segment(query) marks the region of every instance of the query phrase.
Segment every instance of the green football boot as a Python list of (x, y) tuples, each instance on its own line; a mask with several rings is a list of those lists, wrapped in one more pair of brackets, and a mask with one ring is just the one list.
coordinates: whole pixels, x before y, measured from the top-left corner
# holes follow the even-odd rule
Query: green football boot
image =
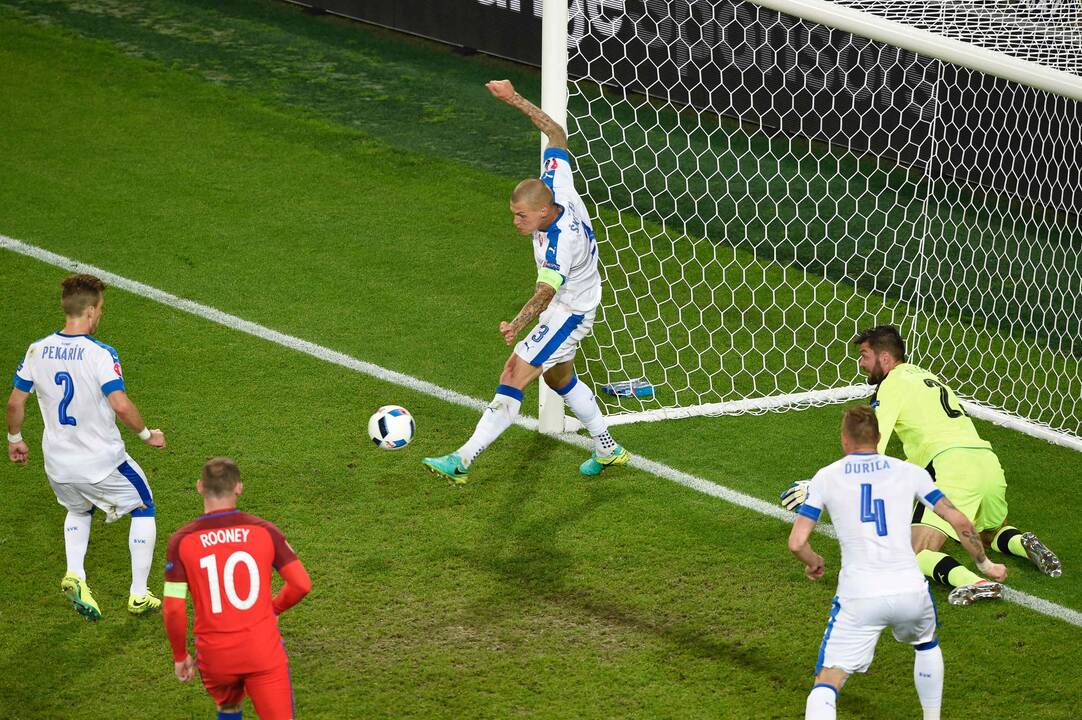
[(468, 471), (457, 451), (440, 457), (423, 458), (422, 462), (432, 473), (445, 478), (450, 482), (456, 485), (465, 485), (468, 479)]
[(140, 598), (134, 595), (129, 595), (128, 608), (129, 613), (136, 615), (143, 615), (151, 613), (160, 609), (162, 605), (161, 599), (156, 596), (148, 589), (146, 595)]
[(64, 576), (61, 583), (61, 589), (64, 594), (71, 602), (75, 610), (87, 620), (93, 622), (101, 618), (100, 610), (85, 582), (76, 575), (69, 573)]
[(631, 460), (631, 454), (621, 447), (617, 445), (612, 454), (608, 456), (599, 456), (595, 450), (592, 457), (581, 464), (579, 469), (581, 474), (585, 476), (597, 476), (601, 474), (606, 467), (617, 465), (625, 465)]

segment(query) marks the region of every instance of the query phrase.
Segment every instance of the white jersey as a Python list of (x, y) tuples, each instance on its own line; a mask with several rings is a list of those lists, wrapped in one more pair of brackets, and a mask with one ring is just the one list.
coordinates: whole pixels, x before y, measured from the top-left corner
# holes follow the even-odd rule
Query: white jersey
[(810, 484), (807, 499), (797, 513), (817, 521), (823, 509), (828, 511), (837, 534), (842, 555), (837, 594), (840, 598), (865, 598), (924, 591), (926, 584), (911, 546), (911, 521), (914, 499), (931, 507), (943, 496), (925, 470), (908, 462), (875, 453), (857, 453), (849, 455), (817, 472)]
[(126, 461), (125, 447), (116, 424), (115, 414), (107, 399), (108, 394), (125, 388), (119, 359), (115, 350), (88, 335), (67, 335), (57, 332), (31, 344), (14, 377), (14, 386), (19, 390), (36, 393), (44, 424), (42, 451), (47, 476), (54, 483), (96, 483), (107, 477)]
[(553, 192), (554, 202), (562, 208), (561, 214), (549, 227), (533, 233), (535, 261), (538, 267), (538, 282), (546, 282), (558, 288), (552, 302), (564, 305), (574, 313), (585, 314), (595, 309), (601, 301), (601, 280), (597, 264), (597, 244), (587, 211), (574, 186), (568, 150), (561, 148), (547, 148), (544, 154), (541, 179)]

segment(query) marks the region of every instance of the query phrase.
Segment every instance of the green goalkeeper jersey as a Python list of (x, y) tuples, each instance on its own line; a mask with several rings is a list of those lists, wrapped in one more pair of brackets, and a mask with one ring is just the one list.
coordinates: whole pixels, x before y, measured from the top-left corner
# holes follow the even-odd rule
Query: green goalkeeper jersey
[(903, 363), (893, 368), (879, 386), (872, 399), (872, 406), (875, 410), (881, 435), (878, 450), (881, 454), (885, 452), (892, 433), (897, 432), (908, 461), (921, 467), (927, 467), (934, 457), (945, 450), (958, 447), (991, 449), (991, 445), (980, 438), (970, 418), (966, 415), (953, 391), (945, 385), (933, 374), (913, 364)]

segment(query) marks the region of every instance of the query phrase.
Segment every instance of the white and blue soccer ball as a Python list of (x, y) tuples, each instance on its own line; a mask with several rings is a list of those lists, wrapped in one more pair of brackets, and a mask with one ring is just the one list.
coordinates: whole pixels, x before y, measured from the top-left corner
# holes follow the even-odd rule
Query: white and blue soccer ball
[(405, 447), (411, 442), (415, 429), (413, 417), (405, 408), (395, 405), (386, 405), (378, 409), (370, 418), (368, 424), (369, 435), (374, 443), (380, 448), (386, 450), (397, 450)]

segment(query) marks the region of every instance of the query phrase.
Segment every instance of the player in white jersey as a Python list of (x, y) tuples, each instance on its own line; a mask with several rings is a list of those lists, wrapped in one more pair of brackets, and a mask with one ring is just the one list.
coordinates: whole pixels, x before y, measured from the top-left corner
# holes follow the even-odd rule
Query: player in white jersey
[(128, 513), (132, 516), (128, 542), (133, 566), (128, 606), (130, 613), (141, 615), (160, 608), (162, 602), (146, 588), (156, 539), (155, 505), (144, 472), (127, 453), (116, 424), (117, 416), (148, 445), (161, 448), (166, 444), (162, 431), (147, 429), (136, 406), (128, 398), (117, 351), (92, 337), (102, 316), (104, 283), (92, 275), (71, 275), (62, 282), (61, 303), (66, 316), (64, 329), (32, 343), (14, 375), (14, 386), (7, 405), (8, 451), (10, 461), (26, 465), (30, 451), (21, 434), (27, 397), (36, 392), (44, 424), (42, 444), (45, 471), (58, 502), (68, 510), (64, 527), (67, 570), (60, 587), (78, 612), (90, 621), (100, 619), (100, 610), (86, 583), (84, 560), (88, 544), (92, 513), (100, 507), (109, 523)]
[(601, 294), (596, 240), (586, 209), (574, 186), (566, 133), (552, 118), (517, 93), (508, 80), (488, 82), (486, 86), (492, 95), (524, 113), (548, 138), (549, 144), (543, 155), (542, 176), (521, 181), (511, 195), (510, 208), (518, 232), (532, 237), (538, 273), (534, 295), (511, 322), (500, 322), (499, 331), (507, 345), (513, 345), (519, 333), (537, 317), (538, 325), (516, 344), (504, 368), (493, 400), (483, 414), (472, 437), (456, 452), (422, 461), (430, 470), (459, 484), (466, 482), (469, 466), (483, 450), (513, 423), (519, 412), (524, 388), (540, 376), (561, 397), (595, 440), (595, 453), (579, 467), (582, 474), (594, 477), (610, 466), (628, 463), (630, 455), (613, 440), (592, 390), (576, 378), (573, 361), (580, 341), (590, 333)]
[(969, 520), (937, 489), (929, 474), (918, 466), (876, 452), (880, 437), (875, 413), (867, 405), (847, 409), (842, 423), (841, 442), (845, 457), (820, 470), (811, 481), (805, 503), (801, 505), (789, 538), (789, 549), (805, 566), (806, 577), (817, 581), (824, 573), (824, 559), (813, 551), (808, 540), (824, 509), (830, 514), (841, 548), (841, 568), (836, 595), (818, 655), (815, 683), (806, 701), (806, 720), (833, 720), (836, 716), (837, 694), (850, 674), (868, 670), (881, 631), (890, 626), (897, 641), (915, 646), (914, 680), (925, 720), (939, 720), (943, 682), (943, 660), (936, 631), (937, 619), (933, 601), (911, 545), (909, 528), (914, 499), (924, 504), (950, 523), (982, 572), (1000, 582), (1007, 577), (1006, 566), (988, 561), (980, 537)]

